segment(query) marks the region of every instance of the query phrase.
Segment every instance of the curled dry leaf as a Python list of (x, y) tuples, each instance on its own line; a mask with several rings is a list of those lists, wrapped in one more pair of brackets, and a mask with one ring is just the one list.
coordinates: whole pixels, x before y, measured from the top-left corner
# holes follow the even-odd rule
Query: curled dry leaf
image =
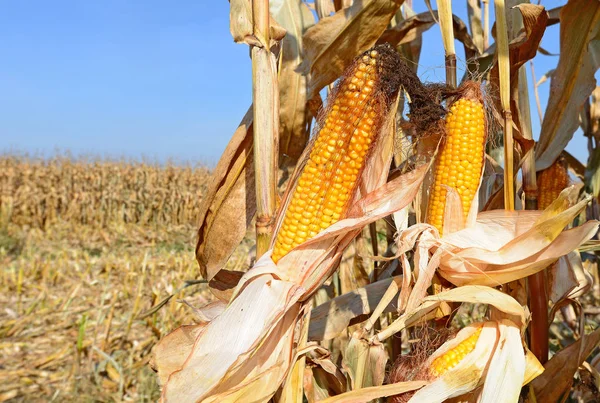
[(309, 137), (310, 115), (307, 105), (308, 85), (308, 74), (304, 65), (303, 35), (307, 29), (314, 25), (315, 19), (311, 11), (304, 2), (296, 0), (279, 0), (270, 2), (271, 14), (287, 32), (281, 43), (281, 58), (278, 78), (280, 103), (279, 150), (281, 157), (280, 163), (295, 163), (302, 153)]
[(310, 80), (309, 99), (315, 97), (322, 88), (336, 80), (355, 57), (375, 44), (390, 22), (402, 3), (402, 0), (366, 0), (355, 2), (349, 7), (321, 20), (314, 26), (307, 31), (304, 37), (305, 55), (310, 66)]
[[(351, 320), (361, 315), (369, 314), (373, 311), (384, 294), (391, 284), (402, 280), (402, 276), (395, 276), (397, 277), (378, 281), (347, 293), (339, 296), (329, 301), (314, 308), (311, 314), (311, 321), (309, 331), (309, 340), (317, 341), (330, 340), (337, 336), (349, 326)], [(390, 312), (394, 308), (391, 303), (387, 308)]]
[[(261, 38), (256, 38), (253, 24), (252, 5), (250, 0), (230, 0), (230, 32), (233, 38), (236, 43), (246, 43), (253, 46), (265, 47), (265, 44), (261, 43)], [(271, 18), (269, 27), (270, 33), (271, 45), (283, 38), (286, 33), (285, 29), (280, 26), (275, 20)]]
[(379, 386), (368, 387), (355, 390), (331, 397), (320, 402), (321, 403), (367, 403), (379, 398), (391, 396), (413, 391), (427, 385), (427, 381), (411, 381), (407, 382), (402, 382)]
[[(251, 280), (232, 302), (227, 307), (224, 312), (213, 320), (200, 335), (181, 370), (172, 373), (163, 389), (162, 397), (166, 401), (194, 401), (211, 398), (238, 391), (233, 386), (253, 385), (253, 394), (258, 399), (266, 399), (274, 393), (283, 380), (290, 362), (294, 325), (300, 307), (296, 303), (302, 292), (295, 284), (274, 279), (268, 272), (274, 272), (278, 270), (267, 255), (258, 261), (255, 268), (265, 274)], [(231, 331), (231, 325), (241, 323), (247, 323), (253, 326), (243, 326), (243, 331)], [(215, 366), (216, 361), (221, 365)]]
[(359, 389), (363, 387), (378, 386), (382, 385), (385, 377), (385, 370), (388, 357), (384, 346), (380, 343), (370, 344), (365, 340), (353, 335), (350, 339), (343, 356), (342, 365), (350, 379), (351, 385), (351, 389)]
[(181, 369), (193, 347), (195, 341), (202, 330), (206, 327), (206, 323), (192, 325), (185, 325), (176, 329), (161, 339), (161, 341), (153, 348), (152, 355), (151, 366), (158, 374), (159, 382), (162, 386), (166, 383), (170, 374)]
[(304, 385), (305, 396), (310, 403), (323, 400), (331, 396), (339, 395), (347, 390), (347, 381), (345, 376), (340, 370), (332, 361), (327, 350), (322, 349), (318, 349), (309, 353), (307, 359), (307, 365), (305, 370)]
[[(517, 82), (517, 76), (519, 68), (529, 60), (533, 59), (537, 53), (540, 44), (548, 22), (548, 14), (543, 6), (530, 4), (519, 4), (516, 8), (521, 12), (524, 29), (524, 32), (509, 43), (510, 79), (511, 90), (514, 90)], [(492, 88), (500, 88), (499, 73), (499, 66), (497, 60), (493, 65), (490, 74), (490, 79)], [(496, 109), (500, 110), (504, 109), (498, 104)]]
[(524, 328), (527, 322), (527, 316), (522, 306), (512, 297), (496, 289), (484, 286), (467, 285), (445, 291), (438, 294), (423, 298), (418, 306), (404, 313), (390, 325), (374, 336), (373, 340), (382, 341), (402, 330), (416, 325), (434, 317), (437, 310), (443, 302), (464, 302), (489, 305), (495, 307), (520, 328)]
[(552, 77), (550, 89), (550, 96), (542, 124), (539, 141), (536, 150), (536, 169), (540, 170), (549, 167), (559, 155), (568, 143), (579, 124), (578, 116), (583, 105), (597, 85), (593, 75), (600, 66), (600, 3), (595, 1), (577, 0), (571, 0), (560, 10), (560, 56), (558, 65)]
[(560, 258), (548, 271), (548, 275), (549, 297), (553, 304), (558, 304), (563, 300), (567, 298), (573, 299), (581, 296), (590, 288), (593, 283), (593, 277), (584, 269), (579, 251), (574, 251)]
[(573, 376), (581, 364), (600, 343), (600, 328), (591, 333), (583, 336), (574, 343), (558, 352), (546, 363), (544, 373), (532, 382), (537, 402), (547, 402), (560, 401), (561, 398), (570, 387), (573, 381)]
[[(381, 36), (377, 43), (390, 43), (396, 46), (407, 44), (417, 39), (426, 31), (437, 23), (438, 17), (438, 12), (424, 12), (410, 17), (404, 20), (400, 23), (391, 28), (386, 30)], [(464, 44), (465, 56), (468, 60), (480, 53), (472, 38), (469, 34), (465, 23), (456, 15), (452, 15), (454, 36), (458, 40)]]
[[(252, 115), (252, 109), (250, 107), (226, 148), (213, 173), (213, 179), (206, 197), (203, 201), (200, 214), (200, 227), (198, 231), (198, 242), (196, 248), (196, 255), (202, 276), (210, 281), (214, 279), (243, 238), (256, 212), (256, 201), (254, 187)], [(244, 213), (244, 219), (240, 219), (240, 212)], [(227, 282), (227, 278), (222, 281)]]

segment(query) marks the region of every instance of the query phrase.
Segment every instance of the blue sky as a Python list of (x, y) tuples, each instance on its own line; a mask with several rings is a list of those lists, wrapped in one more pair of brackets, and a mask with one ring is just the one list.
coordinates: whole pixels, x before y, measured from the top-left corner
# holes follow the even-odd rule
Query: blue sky
[[(9, 150), (50, 155), (57, 151), (103, 156), (203, 162), (211, 165), (215, 163), (251, 102), (251, 66), (247, 46), (233, 43), (228, 28), (229, 3), (224, 0), (211, 1), (208, 8), (205, 2), (182, 0), (175, 3), (154, 0), (52, 1), (37, 0), (25, 2), (4, 2), (0, 18), (0, 152)], [(443, 61), (444, 55), (438, 26), (425, 32), (425, 43), (419, 71), (422, 80), (444, 81)], [(556, 66), (559, 57), (538, 55), (535, 60), (537, 78)], [(548, 29), (542, 44), (547, 51), (558, 54), (558, 25)], [(582, 159), (586, 156), (585, 142), (579, 133), (567, 148)], [(465, 2), (454, 1), (455, 13), (466, 21)], [(532, 103), (533, 130), (539, 133), (539, 122), (535, 107)], [(542, 105), (547, 101), (549, 83), (540, 87)], [(563, 1), (541, 1), (548, 9), (561, 5)], [(427, 10), (422, 0), (414, 0), (416, 12)], [(460, 59), (462, 45), (456, 42)]]

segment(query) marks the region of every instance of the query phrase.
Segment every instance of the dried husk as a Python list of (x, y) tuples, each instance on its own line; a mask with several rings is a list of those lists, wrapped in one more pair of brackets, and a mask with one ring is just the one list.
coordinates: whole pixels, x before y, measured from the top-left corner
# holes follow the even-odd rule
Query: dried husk
[(435, 316), (436, 311), (443, 302), (465, 302), (490, 305), (496, 308), (500, 311), (520, 328), (524, 328), (527, 322), (527, 316), (522, 306), (512, 297), (498, 290), (485, 286), (471, 285), (467, 285), (444, 291), (438, 294), (423, 298), (418, 306), (406, 312), (391, 324), (373, 337), (374, 340), (382, 341), (402, 330), (418, 324)]
[(562, 256), (566, 255), (594, 236), (598, 227), (598, 221), (589, 221), (582, 225), (569, 230), (562, 231), (584, 208), (589, 200), (585, 199), (570, 208), (565, 208), (565, 201), (572, 189), (566, 189), (559, 198), (546, 212), (534, 211), (523, 211), (511, 212), (500, 210), (484, 212), (479, 215), (475, 226), (446, 236), (439, 240), (440, 247), (443, 251), (440, 261), (439, 272), (446, 279), (456, 285), (471, 284), (498, 285), (525, 277), (545, 268)]
[(478, 328), (482, 329), (474, 350), (465, 356), (460, 363), (417, 392), (409, 401), (414, 402), (442, 402), (449, 398), (463, 395), (469, 392), (475, 392), (471, 397), (483, 402), (512, 402), (517, 401), (522, 387), (543, 372), (543, 367), (523, 346), (521, 335), (522, 329), (508, 319), (475, 324), (463, 328), (455, 338), (445, 343), (432, 355), (425, 364), (426, 369), (433, 360), (456, 346), (474, 333)]

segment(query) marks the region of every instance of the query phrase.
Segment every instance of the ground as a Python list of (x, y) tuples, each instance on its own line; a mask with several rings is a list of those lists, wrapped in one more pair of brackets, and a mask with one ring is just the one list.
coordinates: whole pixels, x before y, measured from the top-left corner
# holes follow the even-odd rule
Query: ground
[(44, 231), (10, 225), (0, 233), (0, 308), (0, 400), (55, 401), (156, 401), (159, 393), (155, 375), (148, 365), (151, 349), (158, 339), (182, 323), (191, 323), (194, 319), (191, 310), (177, 300), (184, 298), (195, 304), (203, 305), (210, 297), (205, 284), (195, 284), (178, 293), (158, 312), (144, 316), (147, 310), (184, 285), (185, 281), (200, 278), (194, 255), (196, 227), (190, 226), (151, 228), (131, 224), (105, 228), (59, 223)]

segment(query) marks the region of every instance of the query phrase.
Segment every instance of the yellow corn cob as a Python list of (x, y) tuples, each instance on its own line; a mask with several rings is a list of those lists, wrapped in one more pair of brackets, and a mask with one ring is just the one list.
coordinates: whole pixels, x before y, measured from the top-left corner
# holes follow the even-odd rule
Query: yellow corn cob
[(446, 190), (445, 186), (456, 189), (462, 202), (463, 214), (466, 219), (479, 186), (484, 158), (484, 148), (486, 136), (485, 118), (483, 105), (480, 101), (463, 97), (451, 105), (450, 111), (446, 119), (446, 130), (447, 134), (436, 166), (434, 182), (431, 191), (427, 217), (427, 222), (435, 226), (442, 235), (443, 221), (446, 198)]
[(464, 359), (466, 355), (473, 351), (480, 336), (483, 327), (479, 327), (475, 332), (455, 347), (436, 358), (432, 362), (429, 370), (432, 376), (436, 377), (440, 376), (457, 365)]
[(539, 172), (537, 180), (538, 192), (538, 209), (543, 210), (547, 208), (570, 183), (570, 180), (566, 162), (564, 158), (559, 158), (549, 167)]
[(380, 45), (366, 52), (357, 60), (332, 94), (333, 99), (312, 147), (309, 157), (300, 175), (275, 241), (272, 258), (276, 262), (293, 248), (318, 234), (322, 230), (344, 217), (356, 189), (359, 177), (372, 144), (375, 140), (387, 104), (391, 99), (390, 94), (397, 91), (399, 85), (394, 82), (395, 65), (400, 61), (397, 53), (388, 45)]

